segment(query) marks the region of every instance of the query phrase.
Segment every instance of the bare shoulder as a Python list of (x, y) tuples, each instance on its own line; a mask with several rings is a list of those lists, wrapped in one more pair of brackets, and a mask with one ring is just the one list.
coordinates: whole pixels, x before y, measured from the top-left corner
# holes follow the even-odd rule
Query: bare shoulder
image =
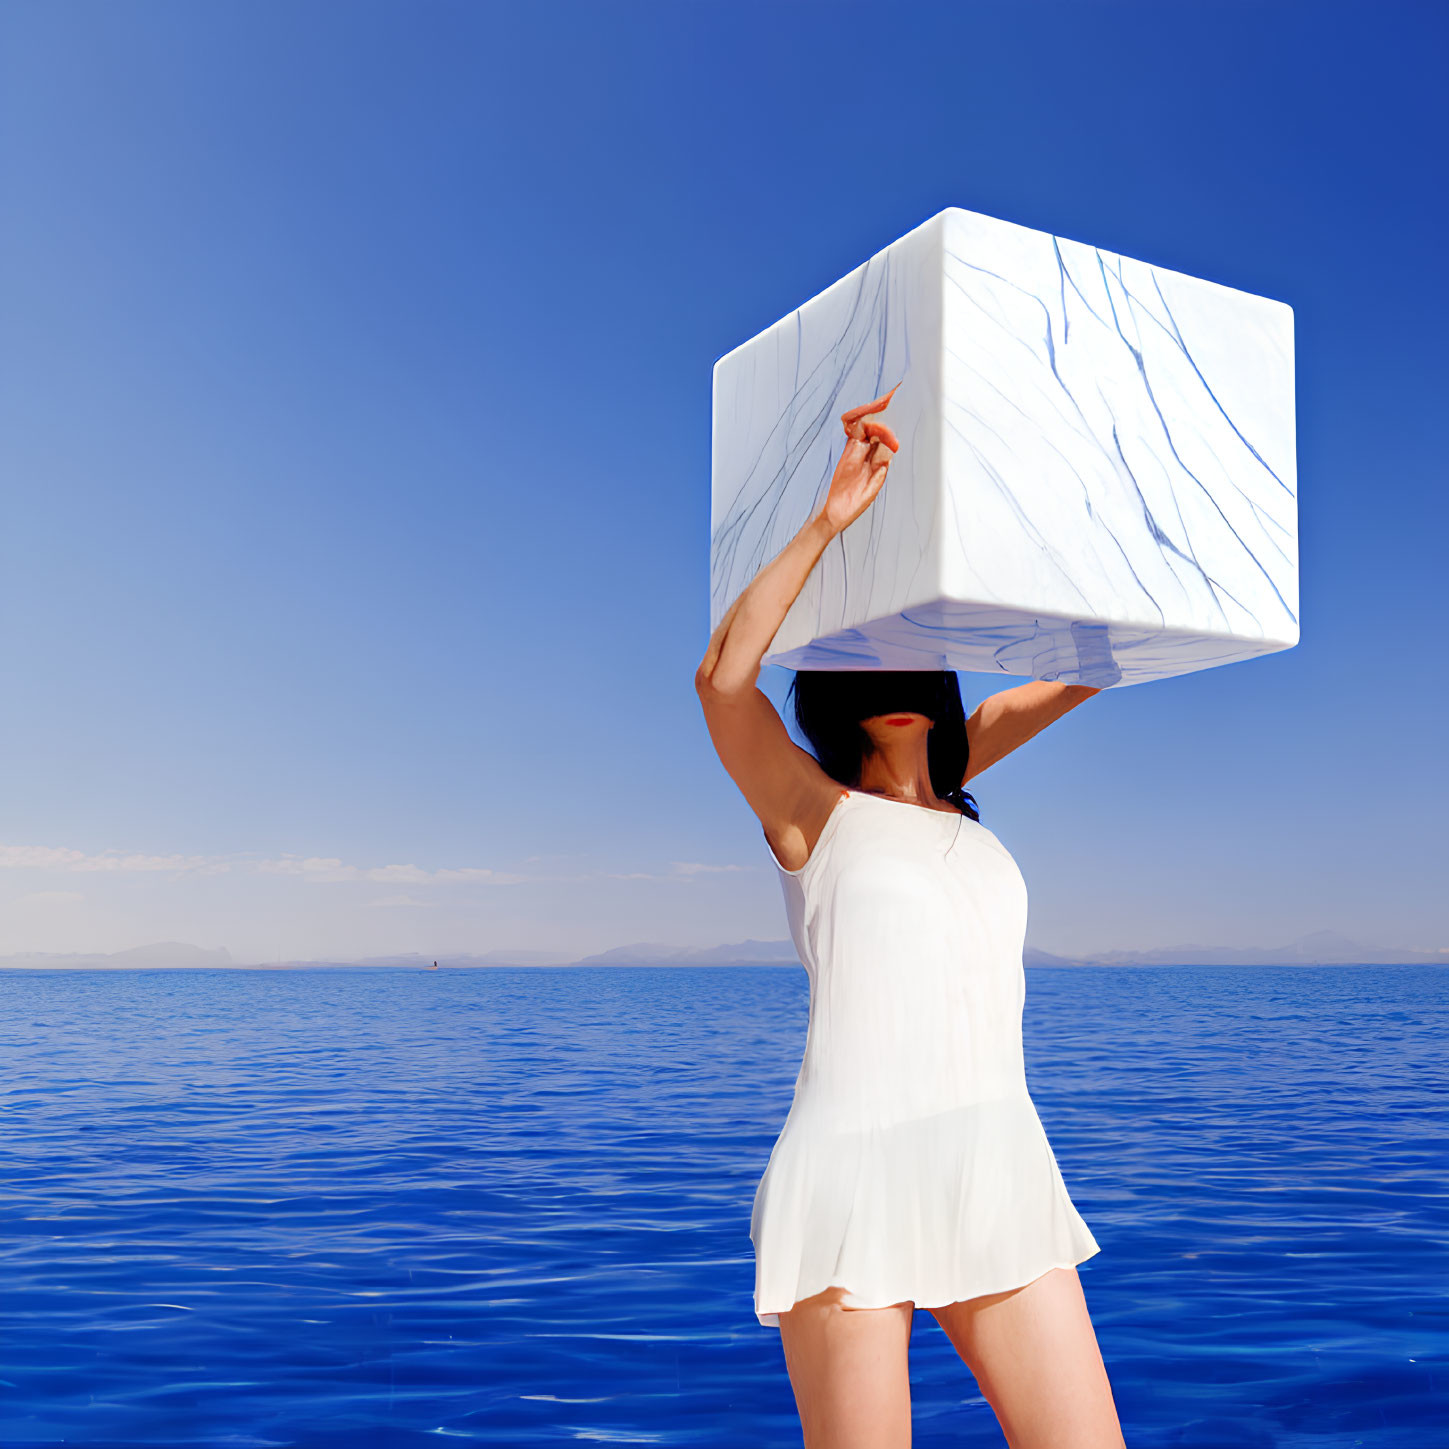
[(839, 803), (848, 796), (848, 791), (831, 778), (825, 777), (828, 784), (797, 804), (790, 817), (771, 826), (762, 824), (767, 841), (778, 863), (788, 871), (796, 872), (807, 864), (831, 815)]
[(813, 755), (794, 743), (771, 702), (756, 686), (722, 693), (696, 681), (710, 737), (725, 768), (755, 814), (778, 861), (787, 871), (802, 868), (836, 802), (846, 791), (824, 771)]

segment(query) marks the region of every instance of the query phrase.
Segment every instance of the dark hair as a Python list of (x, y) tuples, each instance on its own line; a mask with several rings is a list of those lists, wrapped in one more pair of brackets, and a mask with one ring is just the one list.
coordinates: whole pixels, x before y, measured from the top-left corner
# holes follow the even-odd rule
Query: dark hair
[(923, 713), (934, 722), (927, 739), (928, 766), (933, 792), (979, 822), (975, 798), (962, 787), (970, 754), (959, 681), (954, 671), (797, 670), (792, 685), (795, 721), (825, 773), (846, 787), (858, 787), (863, 763), (873, 746), (859, 721), (894, 711)]

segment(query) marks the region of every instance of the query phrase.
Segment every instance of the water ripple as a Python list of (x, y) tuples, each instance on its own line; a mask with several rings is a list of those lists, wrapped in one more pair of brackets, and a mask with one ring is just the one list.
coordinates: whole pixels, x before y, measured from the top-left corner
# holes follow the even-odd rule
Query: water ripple
[[(777, 1333), (754, 1321), (748, 1220), (753, 1189), (787, 1110), (803, 1044), (807, 986), (798, 969), (692, 969), (405, 972), (28, 972), (0, 975), (0, 1283), (0, 1445), (411, 1446), (453, 1439), (522, 1446), (568, 1442), (723, 1446), (800, 1443)], [(1439, 1449), (1449, 1445), (1449, 1173), (1449, 1013), (1442, 970), (1367, 968), (1043, 969), (1028, 973), (1028, 1081), (1076, 1203), (1103, 1247), (1080, 1271), (1130, 1446)], [(918, 1314), (911, 1347), (917, 1446), (1001, 1444), (994, 1416), (930, 1317)]]

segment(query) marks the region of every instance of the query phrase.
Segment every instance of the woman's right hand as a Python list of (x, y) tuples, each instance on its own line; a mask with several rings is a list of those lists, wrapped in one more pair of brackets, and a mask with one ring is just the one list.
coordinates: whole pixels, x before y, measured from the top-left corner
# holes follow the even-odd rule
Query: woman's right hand
[(848, 440), (843, 454), (836, 467), (821, 513), (831, 528), (838, 533), (863, 513), (883, 486), (892, 455), (899, 449), (899, 443), (890, 427), (884, 423), (866, 420), (870, 415), (885, 410), (900, 382), (886, 394), (841, 416)]

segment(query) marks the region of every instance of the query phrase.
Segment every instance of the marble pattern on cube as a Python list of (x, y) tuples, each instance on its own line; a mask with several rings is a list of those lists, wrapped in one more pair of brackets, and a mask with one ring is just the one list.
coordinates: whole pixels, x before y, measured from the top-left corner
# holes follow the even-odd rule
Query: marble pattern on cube
[(1299, 637), (1292, 309), (1284, 303), (953, 207), (933, 216), (776, 324), (719, 359), (714, 368), (711, 548), (711, 629), (757, 572), (788, 543), (823, 498), (845, 442), (839, 414), (902, 384), (883, 414), (902, 444), (879, 497), (824, 553), (774, 638), (764, 661), (792, 668), (961, 669), (1107, 686), (1167, 677), (1292, 647)]

